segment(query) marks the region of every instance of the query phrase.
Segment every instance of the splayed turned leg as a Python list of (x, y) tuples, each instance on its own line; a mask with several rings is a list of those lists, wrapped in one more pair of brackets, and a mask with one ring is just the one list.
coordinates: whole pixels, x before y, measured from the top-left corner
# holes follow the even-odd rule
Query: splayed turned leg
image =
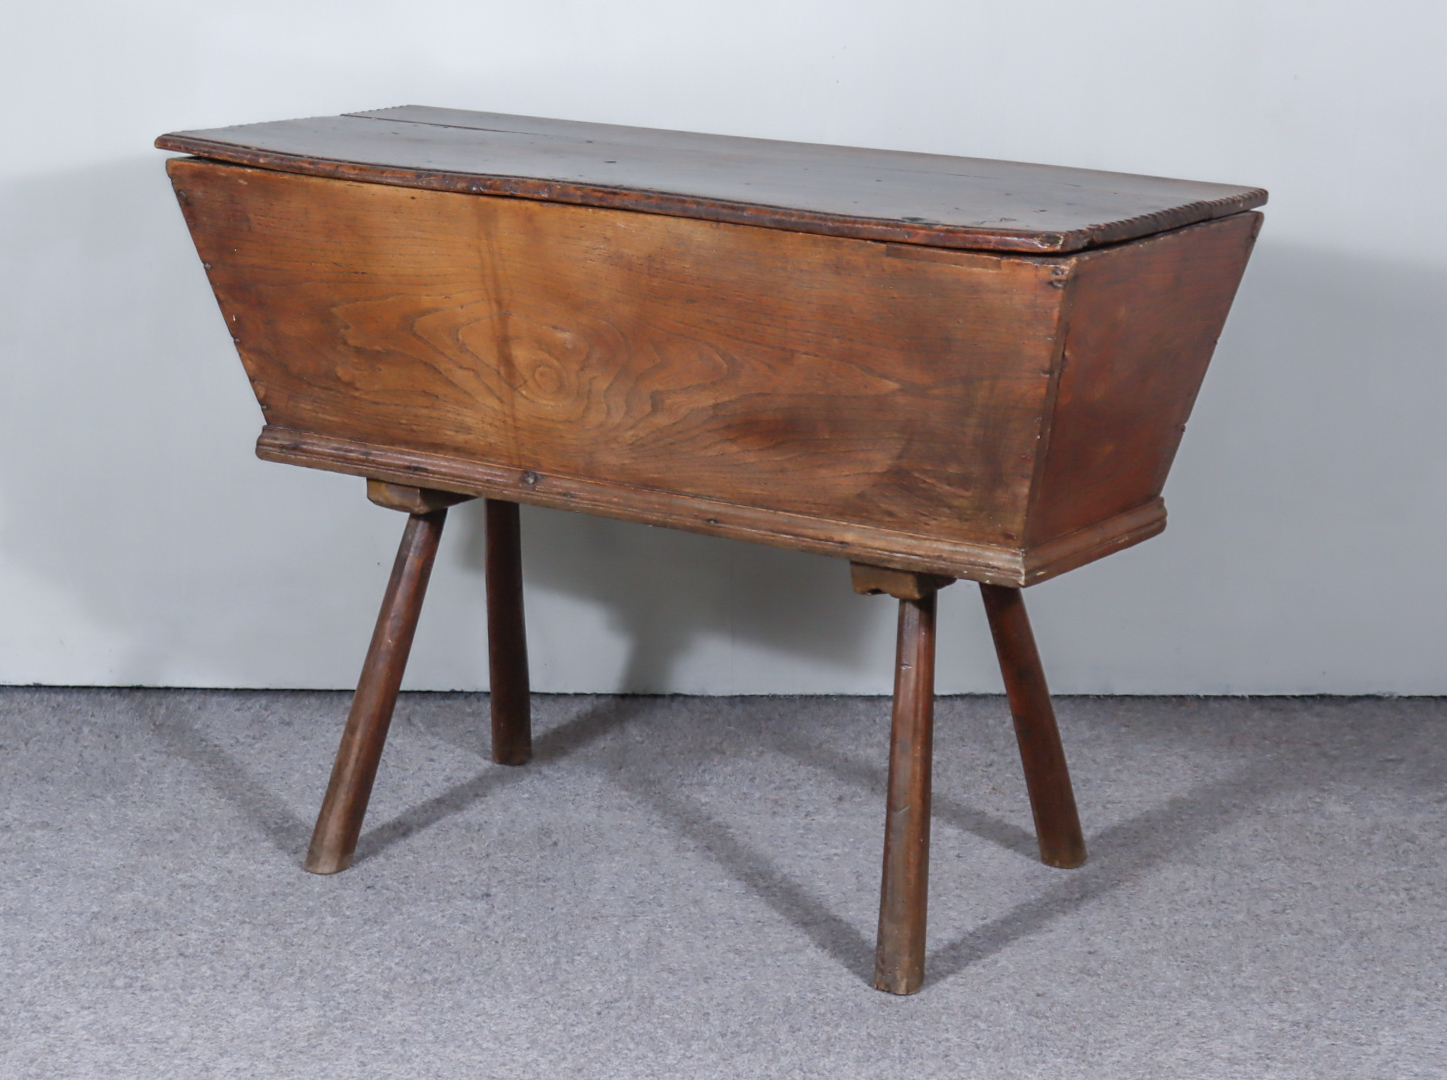
[(887, 795), (886, 824), (874, 984), (880, 990), (900, 995), (917, 993), (923, 983), (927, 922), (937, 591), (953, 579), (853, 563), (852, 573), (855, 590), (861, 593), (886, 593), (900, 599)]
[(1086, 861), (1086, 850), (1070, 778), (1048, 689), (1020, 589), (981, 584), (981, 590), (1011, 708), (1038, 838), (1041, 861), (1058, 868), (1076, 868)]
[(349, 867), (363, 822), (446, 517), (447, 506), (466, 497), (369, 481), (369, 497), (379, 504), (410, 513), (406, 525), (305, 862), (306, 870), (320, 874), (336, 873)]

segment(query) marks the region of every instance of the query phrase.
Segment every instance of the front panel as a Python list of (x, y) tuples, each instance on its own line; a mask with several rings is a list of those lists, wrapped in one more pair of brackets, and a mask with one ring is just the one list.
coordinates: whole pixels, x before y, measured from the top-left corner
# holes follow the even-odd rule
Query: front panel
[(188, 222), (269, 424), (286, 430), (648, 491), (650, 499), (672, 494), (1019, 552), (1058, 334), (1061, 262), (891, 245), (647, 214), (311, 178), (193, 160), (169, 164)]

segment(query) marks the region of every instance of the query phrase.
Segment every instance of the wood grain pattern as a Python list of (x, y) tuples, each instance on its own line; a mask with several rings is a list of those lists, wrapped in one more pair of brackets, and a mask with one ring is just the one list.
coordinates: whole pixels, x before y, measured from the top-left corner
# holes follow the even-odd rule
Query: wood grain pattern
[(1061, 307), (1056, 265), (961, 252), (946, 262), (891, 257), (886, 246), (687, 220), (320, 180), (198, 162), (173, 162), (171, 167), (210, 276), (269, 423), (295, 430), (484, 461), (537, 474), (577, 477), (980, 544), (1019, 548)]
[(1250, 213), (1091, 253), (1047, 259), (888, 245), (586, 208), (330, 181), (193, 161), (170, 162), (184, 210), (269, 424), (261, 455), (433, 488), (576, 508), (828, 553), (878, 565), (1010, 585), (1030, 584), (1157, 533), (1166, 519), (1159, 491), (1258, 223)]
[(264, 457), (447, 491), (564, 507), (848, 557), (851, 561), (1003, 585), (1028, 585), (1156, 534), (1165, 526), (1160, 490), (1260, 219), (1248, 213), (1074, 256), (1024, 257), (867, 242), (609, 210), (345, 182), (190, 160), (169, 164), (188, 221), (268, 422), (257, 450)]
[(156, 146), (216, 160), (325, 177), (476, 194), (493, 194), (786, 229), (790, 231), (978, 250), (1064, 252), (1118, 242), (1245, 210), (1266, 202), (1261, 189), (1014, 162), (755, 139), (413, 106), (164, 135)]

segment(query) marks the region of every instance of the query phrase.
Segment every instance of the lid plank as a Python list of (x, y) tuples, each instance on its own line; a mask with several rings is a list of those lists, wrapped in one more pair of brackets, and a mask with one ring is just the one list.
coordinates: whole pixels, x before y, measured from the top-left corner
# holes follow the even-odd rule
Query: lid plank
[(1059, 253), (1128, 240), (1261, 206), (1267, 199), (1262, 189), (1013, 162), (702, 134), (415, 106), (360, 113), (173, 133), (158, 138), (156, 146), (210, 159), (290, 172), (431, 189), (504, 195), (797, 230), (830, 235), (962, 249)]

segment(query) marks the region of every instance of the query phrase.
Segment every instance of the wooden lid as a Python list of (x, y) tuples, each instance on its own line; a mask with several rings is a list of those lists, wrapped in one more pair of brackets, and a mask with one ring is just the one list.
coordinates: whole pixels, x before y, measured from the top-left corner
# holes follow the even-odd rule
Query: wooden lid
[(288, 172), (438, 190), (502, 195), (738, 223), (855, 238), (979, 250), (1061, 253), (1127, 240), (1250, 209), (1267, 201), (1262, 189), (1022, 163), (722, 136), (413, 106), (378, 111), (165, 134), (156, 146), (211, 159)]

